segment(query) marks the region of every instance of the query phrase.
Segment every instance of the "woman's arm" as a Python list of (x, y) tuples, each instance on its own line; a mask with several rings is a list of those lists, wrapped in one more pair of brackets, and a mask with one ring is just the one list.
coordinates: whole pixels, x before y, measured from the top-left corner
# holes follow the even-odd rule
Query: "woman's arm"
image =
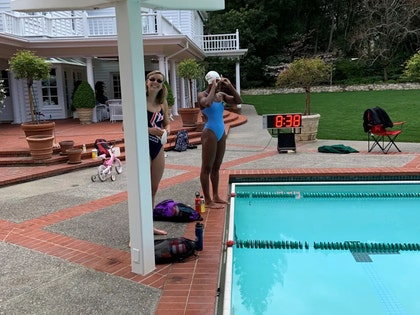
[(225, 78), (222, 78), (221, 81), (223, 85), (226, 89), (224, 90), (228, 90), (228, 93), (223, 92), (221, 93), (223, 96), (224, 101), (229, 104), (240, 104), (243, 102), (241, 97), (231, 83), (229, 79)]
[(167, 101), (166, 99), (162, 105), (163, 110), (164, 114), (164, 120), (163, 125), (164, 129), (166, 129), (168, 136), (170, 133), (170, 116), (169, 107)]

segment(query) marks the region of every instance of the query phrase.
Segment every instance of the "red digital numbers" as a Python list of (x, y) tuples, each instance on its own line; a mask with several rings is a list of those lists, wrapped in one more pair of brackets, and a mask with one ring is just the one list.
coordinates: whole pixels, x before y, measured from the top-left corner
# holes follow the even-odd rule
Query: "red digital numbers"
[(301, 125), (301, 115), (299, 114), (293, 114), (295, 115), (290, 115), (292, 116), (291, 121), (291, 127), (300, 127)]
[(270, 128), (296, 128), (301, 126), (301, 114), (280, 114), (276, 115), (271, 115), (267, 117), (267, 127)]
[(281, 128), (285, 127), (283, 125), (285, 121), (284, 117), (282, 116), (284, 115), (279, 115), (275, 116), (275, 128)]

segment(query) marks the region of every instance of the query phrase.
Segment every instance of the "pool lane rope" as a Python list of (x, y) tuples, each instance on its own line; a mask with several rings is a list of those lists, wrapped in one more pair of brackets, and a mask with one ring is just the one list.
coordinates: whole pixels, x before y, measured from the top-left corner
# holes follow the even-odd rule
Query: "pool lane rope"
[(298, 199), (303, 198), (416, 198), (420, 197), (420, 192), (311, 192), (289, 191), (278, 191), (276, 192), (237, 192), (235, 195), (236, 198), (254, 198), (258, 199), (263, 198), (294, 198)]
[[(317, 250), (346, 250), (364, 252), (369, 252), (394, 253), (400, 251), (420, 251), (420, 244), (416, 243), (372, 243), (356, 241), (347, 241), (343, 242), (314, 242), (313, 248)], [(239, 248), (271, 249), (309, 249), (310, 247), (309, 242), (293, 241), (281, 240), (283, 241), (261, 240), (236, 240), (234, 244)]]

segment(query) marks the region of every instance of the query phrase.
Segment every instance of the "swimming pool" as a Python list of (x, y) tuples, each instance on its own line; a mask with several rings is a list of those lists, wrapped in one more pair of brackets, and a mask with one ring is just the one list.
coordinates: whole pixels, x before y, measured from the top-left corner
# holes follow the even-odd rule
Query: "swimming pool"
[(417, 314), (420, 307), (417, 291), (420, 283), (420, 276), (417, 271), (420, 264), (420, 186), (418, 181), (374, 181), (342, 182), (310, 182), (239, 184), (232, 184), (232, 192), (237, 195), (231, 199), (228, 234), (228, 239), (235, 240), (235, 246), (227, 249), (223, 305), (223, 314), (285, 314), (289, 315), (306, 314)]

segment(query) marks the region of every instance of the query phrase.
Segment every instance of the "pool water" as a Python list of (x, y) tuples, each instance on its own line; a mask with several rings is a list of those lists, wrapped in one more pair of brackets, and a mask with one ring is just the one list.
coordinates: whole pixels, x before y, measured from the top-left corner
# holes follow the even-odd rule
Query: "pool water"
[(230, 236), (236, 243), (232, 250), (231, 278), (227, 281), (230, 298), (225, 314), (274, 314), (278, 315), (323, 314), (357, 315), (390, 314), (418, 314), (420, 310), (418, 295), (420, 276), (418, 269), (420, 265), (420, 187), (418, 183), (349, 183), (301, 183), (280, 185), (244, 185), (234, 184), (236, 196), (232, 202)]

